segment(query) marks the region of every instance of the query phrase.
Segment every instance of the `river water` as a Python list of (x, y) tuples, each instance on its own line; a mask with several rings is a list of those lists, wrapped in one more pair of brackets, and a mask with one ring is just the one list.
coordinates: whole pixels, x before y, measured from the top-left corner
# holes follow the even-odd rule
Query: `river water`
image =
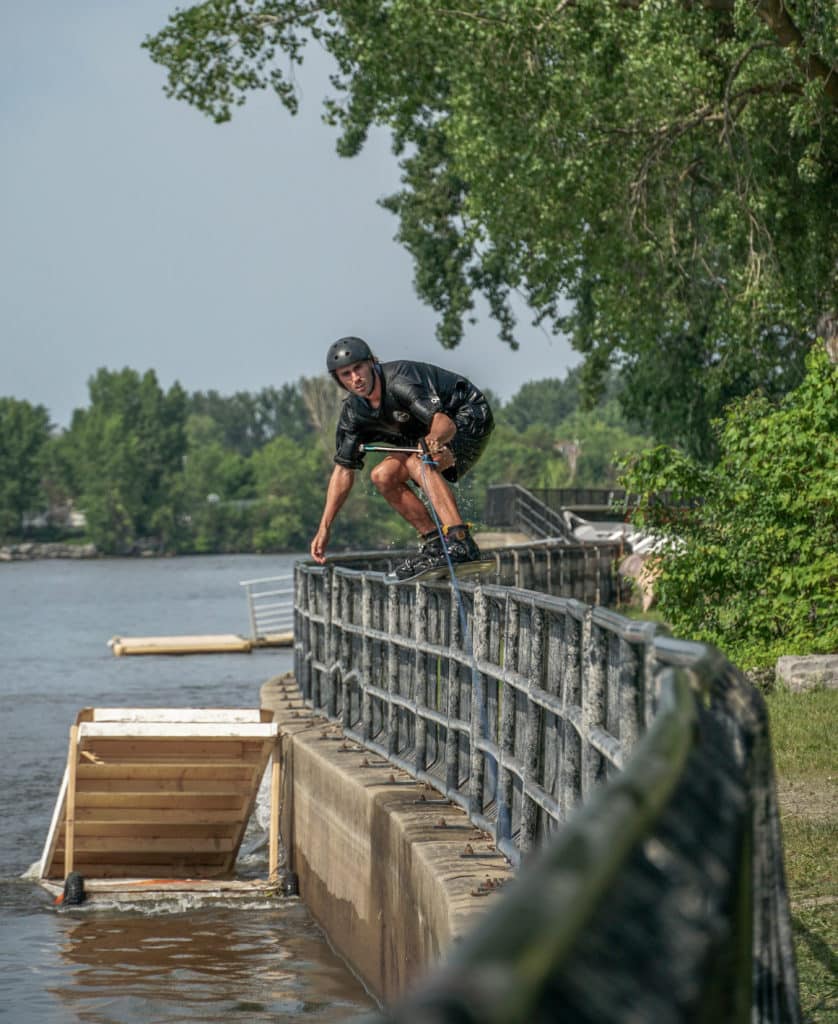
[[(18, 1024), (178, 1024), (183, 1022), (346, 1021), (374, 1006), (367, 993), (329, 946), (300, 899), (209, 906), (176, 901), (153, 908), (55, 908), (49, 895), (26, 875), (42, 850), (65, 765), (69, 729), (80, 709), (88, 706), (257, 707), (263, 681), (291, 669), (291, 652), (284, 648), (251, 653), (173, 657), (114, 657), (106, 644), (110, 636), (249, 633), (246, 599), (240, 580), (290, 573), (292, 557), (211, 556), (171, 559), (19, 562), (0, 564), (0, 700), (2, 728), (0, 784), (0, 1018)], [(239, 856), (242, 875), (266, 875), (265, 836), (255, 814)]]

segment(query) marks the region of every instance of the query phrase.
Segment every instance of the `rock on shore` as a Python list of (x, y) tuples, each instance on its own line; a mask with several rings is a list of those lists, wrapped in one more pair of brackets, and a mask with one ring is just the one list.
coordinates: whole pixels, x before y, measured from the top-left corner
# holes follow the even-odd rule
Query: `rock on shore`
[(23, 542), (19, 544), (5, 545), (0, 547), (0, 562), (23, 561), (42, 559), (82, 559), (99, 557), (98, 551), (93, 543), (81, 544)]
[(795, 692), (804, 692), (821, 686), (832, 689), (838, 689), (838, 654), (831, 655), (783, 656), (779, 658), (776, 667), (776, 680)]

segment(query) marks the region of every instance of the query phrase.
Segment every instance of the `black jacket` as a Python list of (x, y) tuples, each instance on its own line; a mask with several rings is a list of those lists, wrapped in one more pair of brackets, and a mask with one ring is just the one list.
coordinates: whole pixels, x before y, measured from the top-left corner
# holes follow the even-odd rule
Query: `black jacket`
[(434, 415), (441, 411), (453, 419), (462, 406), (470, 404), (485, 404), (485, 397), (467, 378), (427, 363), (402, 360), (375, 365), (382, 383), (382, 400), (378, 409), (373, 409), (367, 400), (355, 394), (348, 395), (343, 404), (337, 428), (335, 462), (347, 468), (360, 469), (364, 463), (363, 453), (358, 450), (361, 444), (376, 441), (399, 446), (411, 446), (427, 434)]

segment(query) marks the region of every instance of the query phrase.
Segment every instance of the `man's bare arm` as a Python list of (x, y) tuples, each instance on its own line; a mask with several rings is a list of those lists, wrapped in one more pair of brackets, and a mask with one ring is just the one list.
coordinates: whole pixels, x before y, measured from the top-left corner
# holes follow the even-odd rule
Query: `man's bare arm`
[(432, 455), (437, 453), (456, 435), (456, 425), (453, 419), (444, 413), (439, 412), (434, 415), (425, 439), (429, 451)]
[(355, 471), (339, 465), (335, 465), (329, 481), (323, 511), (317, 532), (311, 543), (310, 550), (311, 555), (320, 565), (325, 561), (325, 554), (329, 539), (332, 523), (345, 502), (353, 486), (355, 477)]

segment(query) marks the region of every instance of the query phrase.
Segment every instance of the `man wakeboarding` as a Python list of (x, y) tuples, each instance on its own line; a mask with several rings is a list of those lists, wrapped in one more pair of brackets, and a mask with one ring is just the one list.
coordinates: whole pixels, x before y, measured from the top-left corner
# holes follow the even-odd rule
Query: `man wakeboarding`
[[(348, 393), (341, 410), (336, 435), (335, 465), (329, 480), (321, 520), (310, 547), (312, 558), (323, 564), (333, 523), (354, 485), (356, 471), (363, 468), (365, 451), (379, 442), (387, 446), (385, 458), (371, 471), (371, 480), (390, 506), (419, 532), (421, 543), (420, 550), (395, 568), (396, 579), (407, 580), (426, 572), (480, 560), (480, 552), (461, 516), (451, 484), (461, 479), (479, 458), (494, 427), (493, 414), (483, 394), (466, 377), (427, 363), (405, 360), (380, 363), (363, 339), (351, 336), (338, 339), (327, 351), (326, 366), (336, 383)], [(438, 528), (430, 511), (410, 484), (423, 491), (439, 522)]]

